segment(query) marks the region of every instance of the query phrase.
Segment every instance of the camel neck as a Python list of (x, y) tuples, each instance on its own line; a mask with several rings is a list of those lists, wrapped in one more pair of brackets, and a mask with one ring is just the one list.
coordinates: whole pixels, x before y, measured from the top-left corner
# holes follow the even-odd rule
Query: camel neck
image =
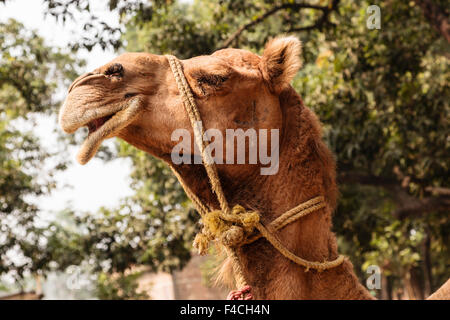
[[(336, 237), (331, 231), (332, 224), (331, 217), (335, 207), (337, 190), (335, 180), (335, 164), (332, 154), (321, 140), (319, 123), (315, 115), (308, 109), (303, 106), (301, 100), (295, 92), (288, 92), (283, 111), (286, 115), (280, 153), (280, 166), (278, 174), (273, 176), (257, 177), (249, 185), (253, 185), (251, 198), (256, 200), (250, 201), (262, 214), (267, 223), (299, 204), (319, 195), (323, 195), (327, 203), (326, 208), (319, 210), (288, 225), (276, 233), (280, 241), (292, 252), (298, 256), (311, 261), (327, 261), (335, 259), (338, 255)], [(370, 299), (373, 298), (360, 283), (354, 273), (352, 264), (347, 259), (341, 266), (321, 272), (313, 270), (308, 271), (285, 258), (263, 238), (254, 243), (243, 247), (237, 252), (246, 272), (246, 278), (253, 287), (256, 298), (265, 299)], [(233, 199), (233, 202), (242, 202), (246, 199)], [(301, 128), (296, 130), (290, 130), (290, 128)], [(249, 191), (246, 187), (246, 194), (249, 195)], [(234, 187), (234, 195), (238, 189)]]
[[(277, 174), (264, 176), (259, 174), (259, 170), (250, 171), (238, 179), (222, 174), (219, 166), (219, 174), (225, 195), (230, 205), (240, 204), (249, 209), (260, 211), (262, 222), (266, 225), (288, 210), (314, 197), (321, 195), (325, 197), (326, 207), (288, 225), (276, 233), (277, 237), (292, 253), (309, 261), (327, 261), (336, 259), (338, 255), (337, 245), (335, 236), (331, 231), (331, 216), (335, 207), (337, 190), (335, 180), (335, 164), (332, 154), (322, 141), (320, 124), (313, 112), (304, 107), (297, 93), (292, 89), (284, 92), (280, 97), (280, 104), (283, 114), (283, 125), (280, 143), (279, 170)], [(259, 299), (370, 299), (371, 296), (359, 282), (353, 271), (353, 265), (348, 261), (335, 268), (320, 272), (313, 270), (308, 271), (284, 257), (264, 239), (260, 239), (240, 248), (237, 253), (247, 281), (253, 288), (254, 296)], [(176, 168), (193, 192), (197, 194), (203, 202), (212, 208), (218, 208), (218, 204), (208, 185), (208, 178), (202, 166), (181, 166)]]
[[(266, 239), (260, 239), (254, 243), (241, 247), (237, 253), (248, 283), (252, 286), (254, 296), (259, 299), (372, 299), (371, 295), (359, 282), (353, 270), (353, 265), (347, 260), (340, 266), (320, 272), (313, 270), (306, 271), (306, 269), (292, 262), (279, 253)], [(338, 258), (338, 249), (335, 235), (331, 231), (331, 216), (334, 208), (328, 199), (326, 208), (318, 210), (286, 226), (274, 234), (293, 254), (310, 261), (330, 261)], [(311, 182), (299, 178), (299, 172), (295, 169), (290, 169), (294, 177), (283, 179), (285, 183), (279, 183), (278, 179), (268, 178), (263, 185), (257, 185), (260, 192), (256, 192), (251, 198), (260, 199), (263, 206), (254, 205), (260, 212), (266, 225), (271, 221), (293, 207), (315, 196), (328, 193), (324, 186), (317, 181), (313, 183), (318, 189), (314, 192), (310, 188), (303, 190), (302, 185), (306, 185)], [(264, 193), (265, 188), (269, 191)], [(287, 170), (280, 167), (282, 171)], [(316, 175), (311, 179), (316, 179)]]

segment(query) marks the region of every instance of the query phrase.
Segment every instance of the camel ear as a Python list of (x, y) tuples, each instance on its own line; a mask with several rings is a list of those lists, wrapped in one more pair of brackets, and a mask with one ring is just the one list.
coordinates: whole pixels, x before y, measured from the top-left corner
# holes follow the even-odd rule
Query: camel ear
[(268, 42), (265, 48), (260, 65), (264, 79), (269, 82), (272, 89), (276, 92), (278, 92), (287, 87), (302, 65), (300, 58), (301, 50), (301, 44), (300, 40), (292, 36), (287, 37), (278, 37)]

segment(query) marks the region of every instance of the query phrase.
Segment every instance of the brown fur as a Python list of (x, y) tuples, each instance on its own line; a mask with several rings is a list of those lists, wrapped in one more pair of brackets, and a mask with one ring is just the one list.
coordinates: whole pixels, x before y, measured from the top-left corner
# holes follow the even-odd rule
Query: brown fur
[[(338, 253), (335, 235), (331, 231), (331, 216), (336, 204), (337, 190), (335, 179), (335, 162), (331, 153), (321, 139), (321, 125), (313, 112), (304, 106), (299, 96), (289, 84), (300, 66), (300, 43), (297, 39), (291, 37), (275, 39), (267, 45), (262, 58), (248, 51), (233, 49), (223, 49), (210, 56), (202, 56), (182, 61), (185, 75), (194, 93), (205, 128), (215, 128), (224, 132), (228, 128), (280, 129), (280, 164), (278, 173), (271, 176), (260, 175), (260, 165), (217, 165), (223, 188), (230, 205), (241, 204), (250, 209), (258, 210), (265, 224), (302, 202), (319, 195), (325, 196), (327, 206), (287, 226), (277, 233), (278, 238), (290, 250), (297, 255), (308, 260), (319, 261), (335, 259)], [(178, 141), (170, 141), (171, 133), (177, 128), (192, 130), (171, 70), (165, 57), (142, 53), (127, 53), (94, 71), (94, 77), (79, 80), (73, 85), (60, 114), (60, 124), (65, 131), (71, 132), (95, 119), (128, 107), (132, 102), (139, 105), (133, 121), (113, 134), (135, 146), (170, 163), (170, 152)], [(238, 256), (249, 284), (253, 287), (254, 297), (261, 299), (372, 299), (371, 295), (357, 280), (350, 262), (346, 261), (340, 266), (321, 273), (314, 271), (308, 272), (285, 258), (263, 238), (239, 249)], [(217, 201), (210, 189), (203, 165), (184, 165), (174, 167), (191, 190), (206, 204), (218, 209)], [(232, 266), (226, 262), (220, 275), (223, 281), (231, 282), (230, 271)], [(88, 160), (91, 154), (86, 154), (83, 159)], [(122, 121), (119, 116), (114, 121)]]
[(277, 93), (287, 86), (294, 77), (299, 69), (300, 69), (302, 64), (300, 59), (301, 47), (300, 41), (294, 37), (278, 37), (268, 42), (265, 48), (263, 56), (260, 64), (263, 77)]

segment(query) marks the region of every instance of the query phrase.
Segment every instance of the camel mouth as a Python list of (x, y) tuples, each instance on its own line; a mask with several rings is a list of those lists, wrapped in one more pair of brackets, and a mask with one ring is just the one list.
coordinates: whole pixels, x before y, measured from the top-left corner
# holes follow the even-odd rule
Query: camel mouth
[(88, 129), (88, 135), (89, 135), (95, 132), (109, 120), (113, 117), (115, 113), (111, 114), (111, 115), (95, 119), (91, 121), (85, 125)]
[(88, 134), (81, 146), (77, 156), (77, 161), (84, 166), (97, 152), (103, 141), (116, 136), (121, 130), (127, 126), (142, 112), (140, 97), (136, 97), (133, 99), (129, 100), (126, 104), (121, 106), (118, 111), (113, 112), (106, 115), (96, 116), (98, 117), (93, 116), (84, 121), (76, 123), (71, 123), (69, 128), (64, 121), (59, 121), (64, 131), (72, 133), (82, 127), (88, 127)]

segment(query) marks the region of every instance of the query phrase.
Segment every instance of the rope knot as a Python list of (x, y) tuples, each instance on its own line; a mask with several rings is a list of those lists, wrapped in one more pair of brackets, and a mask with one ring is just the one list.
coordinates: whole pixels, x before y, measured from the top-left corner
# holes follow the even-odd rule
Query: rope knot
[(200, 233), (194, 238), (194, 247), (198, 249), (199, 254), (206, 254), (209, 247), (209, 242), (213, 240), (218, 240), (225, 245), (229, 247), (237, 247), (243, 244), (248, 236), (253, 233), (253, 231), (259, 222), (260, 217), (258, 212), (254, 211), (246, 211), (245, 208), (239, 205), (235, 205), (228, 214), (220, 210), (214, 210), (209, 212), (204, 215), (203, 220), (204, 227)]
[(237, 247), (241, 243), (244, 241), (244, 229), (238, 226), (232, 226), (221, 235), (220, 240), (223, 244), (229, 247)]

